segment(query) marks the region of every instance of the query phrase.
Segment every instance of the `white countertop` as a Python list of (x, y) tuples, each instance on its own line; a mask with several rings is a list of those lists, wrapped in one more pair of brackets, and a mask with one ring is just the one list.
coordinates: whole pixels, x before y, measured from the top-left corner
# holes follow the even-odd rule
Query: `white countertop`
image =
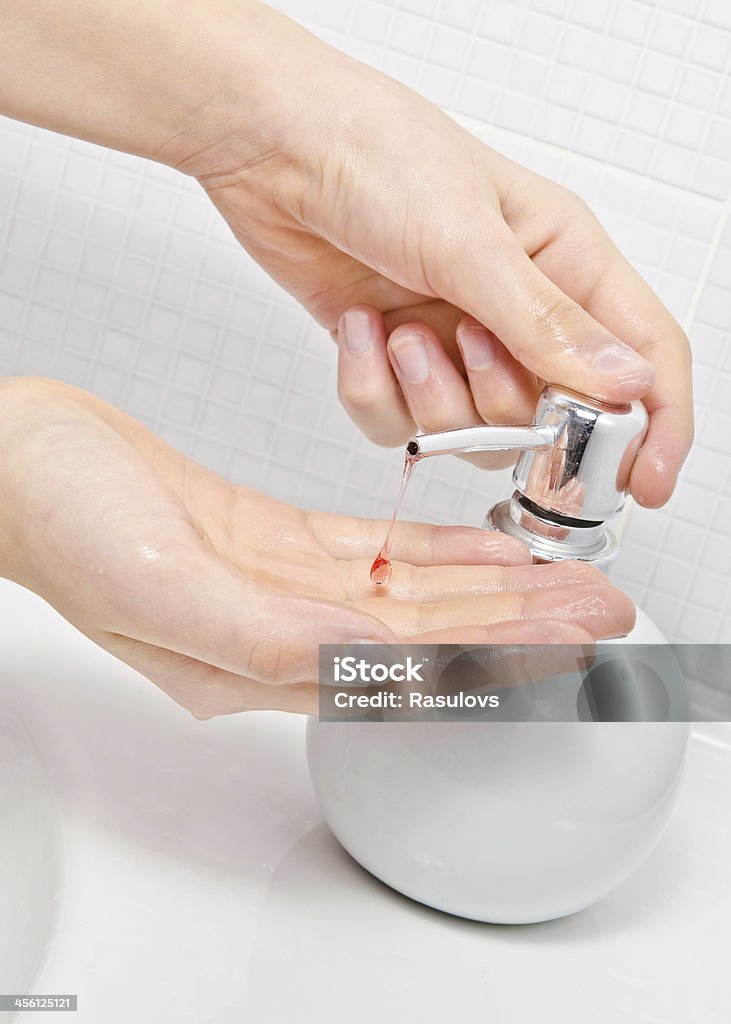
[[(413, 903), (373, 879), (344, 853), (325, 828), (310, 788), (304, 753), (304, 719), (273, 713), (258, 713), (198, 723), (142, 678), (94, 646), (33, 595), (0, 580), (0, 722), (21, 721), (58, 808), (59, 870), (64, 878), (52, 906), (56, 914), (32, 992), (79, 994), (79, 1024), (244, 1024), (436, 1021), (589, 1024), (723, 1024), (731, 1019), (728, 951), (731, 946), (731, 724), (695, 726), (679, 805), (659, 846), (640, 871), (601, 904), (571, 918), (534, 926), (492, 926), (456, 919)], [(0, 877), (0, 899), (15, 880)], [(0, 857), (0, 873), (14, 862)], [(28, 927), (18, 918), (9, 928)]]

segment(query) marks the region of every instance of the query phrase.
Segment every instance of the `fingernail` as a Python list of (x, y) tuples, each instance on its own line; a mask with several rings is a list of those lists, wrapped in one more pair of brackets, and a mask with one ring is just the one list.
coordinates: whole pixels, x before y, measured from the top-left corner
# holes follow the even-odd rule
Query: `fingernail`
[(340, 320), (339, 332), (343, 337), (347, 351), (351, 353), (363, 353), (371, 347), (372, 337), (370, 319), (367, 313), (360, 310), (354, 310), (344, 313)]
[(406, 335), (391, 343), (390, 347), (400, 372), (406, 381), (413, 384), (423, 383), (428, 377), (430, 370), (430, 365), (426, 346), (421, 338), (417, 335)]
[(463, 327), (458, 334), (458, 341), (465, 365), (468, 370), (479, 370), (487, 368), (495, 359), (494, 341), (485, 329), (476, 326), (474, 327)]
[(622, 378), (631, 378), (639, 383), (645, 383), (649, 386), (653, 383), (655, 376), (654, 366), (627, 346), (617, 345), (610, 345), (601, 349), (594, 357), (591, 365), (601, 374), (607, 376), (616, 376)]

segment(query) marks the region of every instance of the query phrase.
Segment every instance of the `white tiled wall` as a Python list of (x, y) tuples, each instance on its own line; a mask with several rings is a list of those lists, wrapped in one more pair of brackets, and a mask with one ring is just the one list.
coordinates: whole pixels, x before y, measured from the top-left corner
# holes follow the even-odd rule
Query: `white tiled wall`
[[(672, 504), (658, 513), (633, 509), (616, 578), (652, 614), (672, 639), (729, 642), (731, 637), (731, 98), (731, 4), (726, 0), (490, 0), (284, 0), (278, 5), (335, 44), (415, 87), (458, 116), (467, 127), (509, 155), (577, 190), (592, 204), (611, 234), (690, 332), (696, 361), (698, 440)], [(161, 167), (0, 119), (0, 374), (39, 373), (72, 381), (126, 408), (194, 457), (229, 476), (300, 504), (366, 515), (389, 515), (400, 472), (399, 455), (374, 448), (358, 435), (336, 403), (333, 342), (241, 252), (197, 185)], [(440, 460), (415, 476), (406, 514), (434, 521), (480, 523), (488, 504), (509, 492), (508, 476), (481, 474), (462, 463)]]

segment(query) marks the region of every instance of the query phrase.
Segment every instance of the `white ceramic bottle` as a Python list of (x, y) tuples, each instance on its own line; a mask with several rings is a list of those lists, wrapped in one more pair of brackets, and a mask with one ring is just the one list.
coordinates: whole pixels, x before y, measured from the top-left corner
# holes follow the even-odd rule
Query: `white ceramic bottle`
[[(683, 679), (667, 647), (632, 648), (628, 663), (625, 648), (618, 650), (610, 681), (611, 700), (640, 710), (636, 720), (581, 721), (582, 682), (576, 678), (575, 721), (433, 721), (381, 722), (309, 720), (306, 749), (312, 781), (327, 823), (346, 850), (370, 872), (400, 892), (430, 906), (468, 918), (499, 923), (529, 923), (564, 916), (591, 905), (616, 887), (650, 854), (670, 816), (681, 776), (688, 734), (687, 701)], [(414, 456), (502, 447), (524, 447), (514, 473), (515, 495), (488, 514), (488, 525), (504, 529), (528, 542), (537, 560), (582, 557), (608, 570), (618, 548), (605, 523), (622, 506), (629, 469), (647, 427), (643, 408), (636, 404), (616, 410), (562, 389), (548, 387), (541, 398), (534, 425), (517, 428), (476, 428), (414, 438), (409, 449)], [(646, 691), (642, 665), (657, 679), (658, 656), (665, 707), (658, 720), (642, 720)], [(664, 636), (641, 610), (627, 644), (664, 645)]]

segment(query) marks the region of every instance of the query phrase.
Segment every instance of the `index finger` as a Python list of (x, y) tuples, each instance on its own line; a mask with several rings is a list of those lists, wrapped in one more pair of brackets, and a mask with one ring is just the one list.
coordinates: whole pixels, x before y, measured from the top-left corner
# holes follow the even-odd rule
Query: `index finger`
[[(392, 560), (408, 562), (414, 565), (522, 565), (531, 563), (530, 551), (520, 541), (496, 531), (464, 526), (439, 526), (410, 522), (399, 522), (395, 528), (391, 556)], [(350, 560), (374, 557), (383, 542), (389, 525), (387, 521), (359, 519), (325, 512), (307, 512), (307, 519), (314, 536), (327, 552), (338, 559)]]

